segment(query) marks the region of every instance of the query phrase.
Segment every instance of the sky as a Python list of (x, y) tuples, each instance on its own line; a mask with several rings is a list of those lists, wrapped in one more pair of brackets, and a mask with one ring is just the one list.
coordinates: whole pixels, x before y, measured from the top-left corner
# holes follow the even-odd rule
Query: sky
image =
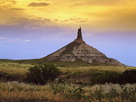
[(29, 59), (40, 58), (45, 56), (55, 51), (69, 43), (75, 39), (77, 35), (77, 29), (82, 26), (83, 37), (87, 44), (92, 46), (102, 52), (108, 57), (116, 59), (125, 64), (131, 66), (136, 66), (136, 33), (136, 0), (0, 0), (0, 59)]

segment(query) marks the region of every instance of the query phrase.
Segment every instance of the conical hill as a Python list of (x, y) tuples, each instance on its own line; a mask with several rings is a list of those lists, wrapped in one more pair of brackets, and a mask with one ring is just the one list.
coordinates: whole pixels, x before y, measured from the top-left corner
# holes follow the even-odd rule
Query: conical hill
[(82, 36), (81, 28), (79, 28), (78, 31), (77, 35), (77, 39), (76, 39), (72, 42), (62, 48), (51, 54), (45, 57), (46, 60), (47, 58), (47, 61), (57, 61), (72, 62), (79, 60), (81, 60), (88, 63), (92, 64), (105, 65), (111, 65), (120, 66), (124, 66), (123, 64), (116, 60), (111, 58), (109, 58), (101, 52), (91, 46), (90, 46), (87, 44), (86, 43), (83, 39)]

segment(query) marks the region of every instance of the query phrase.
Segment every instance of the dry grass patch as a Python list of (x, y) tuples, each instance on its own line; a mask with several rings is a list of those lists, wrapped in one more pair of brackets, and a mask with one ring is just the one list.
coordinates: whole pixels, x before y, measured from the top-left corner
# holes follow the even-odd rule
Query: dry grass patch
[[(60, 102), (90, 102), (88, 101), (95, 102), (117, 102), (135, 102), (136, 98), (136, 84), (125, 84), (127, 85), (111, 84), (97, 85), (91, 86), (81, 87), (77, 85), (71, 84), (50, 84), (42, 86), (38, 85), (33, 85), (15, 82), (9, 82), (5, 83), (0, 83), (0, 99), (3, 99), (9, 102), (21, 102), (21, 99), (26, 101), (25, 102), (29, 102), (28, 99), (31, 102), (46, 102), (46, 100), (55, 100), (53, 101)], [(52, 85), (56, 87), (52, 88)], [(52, 101), (48, 101), (50, 102)], [(14, 101), (11, 101), (12, 100)]]

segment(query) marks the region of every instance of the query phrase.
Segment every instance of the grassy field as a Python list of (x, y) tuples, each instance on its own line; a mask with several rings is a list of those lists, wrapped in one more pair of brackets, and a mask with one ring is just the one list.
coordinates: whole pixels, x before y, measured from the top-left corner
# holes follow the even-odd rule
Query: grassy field
[[(136, 84), (123, 84), (125, 85), (107, 83), (99, 84), (95, 83), (98, 79), (102, 80), (101, 77), (108, 78), (106, 77), (112, 78), (112, 75), (120, 74), (125, 71), (127, 70), (136, 69), (135, 67), (130, 67), (100, 66), (79, 67), (58, 67), (58, 69), (63, 73), (57, 78), (61, 80), (60, 82), (56, 81), (52, 82), (50, 82), (46, 85), (42, 86), (38, 85), (34, 85), (26, 83), (25, 82), (24, 80), (29, 68), (33, 66), (34, 65), (28, 64), (13, 63), (7, 62), (0, 62), (0, 102), (136, 102)], [(94, 79), (94, 84), (90, 84), (92, 80), (90, 79)], [(109, 74), (109, 75), (105, 77), (105, 75)], [(100, 77), (95, 77), (95, 76), (99, 76)], [(3, 80), (3, 78), (5, 79), (7, 80)]]
[(0, 62), (0, 72), (10, 73), (10, 74), (14, 73), (25, 74), (27, 72), (28, 68), (33, 66), (34, 65), (26, 64), (13, 63), (7, 62)]
[[(95, 70), (96, 71), (111, 71), (120, 72), (124, 72), (125, 70), (136, 69), (135, 67), (126, 67), (112, 66), (90, 66), (88, 67), (57, 67), (63, 72), (73, 72), (71, 73), (78, 72), (86, 72)], [(11, 62), (12, 63), (8, 62), (0, 62), (0, 72), (12, 73), (16, 73), (23, 74), (27, 72), (29, 70), (27, 69), (31, 67), (34, 65), (28, 64), (23, 64)]]

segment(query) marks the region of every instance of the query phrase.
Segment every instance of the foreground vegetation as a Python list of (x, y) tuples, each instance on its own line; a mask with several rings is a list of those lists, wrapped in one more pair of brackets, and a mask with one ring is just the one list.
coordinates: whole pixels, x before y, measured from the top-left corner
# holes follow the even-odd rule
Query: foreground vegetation
[(101, 85), (87, 86), (83, 87), (73, 84), (60, 84), (56, 83), (48, 84), (43, 86), (37, 85), (33, 85), (16, 82), (8, 82), (6, 83), (0, 83), (0, 101), (11, 102), (54, 102), (52, 101), (61, 102), (135, 102), (136, 98), (136, 84), (128, 84), (124, 85), (114, 84), (107, 84)]
[[(103, 84), (107, 82), (110, 83), (110, 82), (114, 83), (118, 83), (118, 82), (120, 79), (119, 78), (123, 72), (125, 72), (127, 70), (131, 70), (136, 69), (136, 68), (132, 67), (126, 67), (108, 66), (91, 66), (89, 67), (58, 67), (58, 69), (62, 72), (60, 76), (58, 77), (57, 78), (58, 81), (62, 83), (71, 83), (83, 85), (90, 85), (99, 84)], [(29, 70), (30, 72), (29, 68), (34, 67), (34, 65), (26, 64), (13, 63), (5, 62), (0, 62), (0, 81), (6, 82), (7, 81), (14, 81), (25, 82), (26, 84), (26, 72), (27, 74)], [(39, 75), (37, 71), (34, 72), (37, 72), (33, 75)], [(125, 78), (123, 75), (122, 79), (124, 79)], [(128, 76), (126, 75), (127, 76), (126, 78), (128, 78)], [(54, 68), (49, 68), (52, 69)], [(49, 76), (48, 74), (47, 76)], [(135, 77), (134, 75), (133, 77)], [(126, 81), (125, 83), (127, 83)], [(52, 70), (51, 71), (52, 73)]]
[[(49, 66), (45, 66), (47, 68), (43, 68), (44, 66), (36, 66), (29, 64), (25, 64), (5, 62), (0, 62), (0, 102), (135, 102), (136, 98), (136, 84), (127, 84), (128, 82), (131, 83), (133, 81), (135, 81), (136, 77), (136, 71), (134, 67), (130, 67), (100, 66), (78, 67), (58, 67), (58, 69), (54, 68), (50, 70)], [(38, 71), (42, 74), (38, 74), (39, 75), (43, 75), (39, 77), (42, 78), (47, 78), (47, 76), (54, 77), (51, 80), (47, 79), (43, 86), (40, 85), (36, 85), (32, 84), (32, 78), (31, 81), (26, 79), (29, 77), (36, 79), (35, 78), (30, 76), (32, 75), (36, 76)], [(57, 74), (53, 76), (54, 71), (56, 72), (60, 70), (61, 74)], [(43, 73), (45, 71), (47, 72), (48, 69), (48, 73)], [(37, 79), (37, 84), (39, 84)], [(54, 67), (56, 66), (51, 66)]]

